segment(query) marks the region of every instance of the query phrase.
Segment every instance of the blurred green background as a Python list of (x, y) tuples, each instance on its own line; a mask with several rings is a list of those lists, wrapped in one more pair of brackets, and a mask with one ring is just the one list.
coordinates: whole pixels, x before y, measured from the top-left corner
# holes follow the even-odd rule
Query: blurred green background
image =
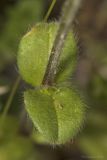
[[(83, 0), (78, 14), (74, 22), (74, 31), (76, 36), (78, 40), (78, 49), (79, 47), (78, 56), (78, 64), (75, 73), (71, 79), (78, 86), (78, 90), (82, 93), (85, 100), (88, 105), (87, 110), (85, 122), (83, 127), (78, 135), (68, 143), (62, 146), (51, 146), (45, 143), (35, 130), (34, 132), (33, 126), (29, 118), (24, 109), (23, 98), (23, 91), (29, 86), (22, 81), (21, 82), (15, 95), (8, 113), (2, 126), (0, 124), (0, 160), (94, 160), (107, 160), (107, 0)], [(17, 61), (16, 60), (19, 42), (21, 38), (26, 32), (30, 30), (32, 26), (38, 22), (42, 21), (52, 0), (0, 0), (0, 111), (2, 116), (2, 114), (13, 85), (18, 75)], [(59, 19), (61, 7), (64, 1), (65, 0), (58, 0), (49, 18), (49, 21), (55, 21)]]

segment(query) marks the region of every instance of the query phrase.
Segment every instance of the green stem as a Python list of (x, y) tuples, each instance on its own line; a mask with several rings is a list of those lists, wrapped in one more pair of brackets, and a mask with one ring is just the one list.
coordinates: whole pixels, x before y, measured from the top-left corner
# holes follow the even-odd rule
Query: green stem
[(18, 76), (14, 84), (11, 92), (5, 106), (4, 105), (4, 110), (1, 117), (1, 122), (3, 123), (6, 116), (9, 110), (14, 96), (19, 85), (21, 79), (20, 76)]
[(56, 0), (52, 0), (51, 6), (50, 6), (48, 11), (44, 19), (44, 21), (45, 23), (48, 19), (50, 15), (50, 14), (52, 11), (56, 2)]

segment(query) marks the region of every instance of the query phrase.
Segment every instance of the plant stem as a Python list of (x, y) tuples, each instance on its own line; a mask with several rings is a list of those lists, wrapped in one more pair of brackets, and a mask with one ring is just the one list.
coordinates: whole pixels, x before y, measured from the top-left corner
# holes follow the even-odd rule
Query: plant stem
[(11, 92), (9, 96), (5, 106), (4, 105), (4, 110), (2, 114), (1, 118), (2, 124), (10, 108), (11, 104), (12, 101), (17, 89), (21, 79), (20, 76), (18, 76), (14, 84)]
[(52, 85), (54, 82), (55, 77), (57, 70), (59, 60), (62, 49), (67, 35), (69, 31), (73, 21), (76, 15), (81, 3), (81, 0), (66, 0), (66, 2), (64, 4), (62, 11), (62, 16), (61, 16), (59, 28), (52, 48), (50, 57), (47, 67), (43, 80), (42, 84), (45, 85)]
[(56, 0), (52, 0), (51, 6), (50, 6), (48, 11), (45, 17), (44, 16), (44, 21), (45, 23), (48, 19), (50, 15), (50, 14), (52, 11), (56, 2)]

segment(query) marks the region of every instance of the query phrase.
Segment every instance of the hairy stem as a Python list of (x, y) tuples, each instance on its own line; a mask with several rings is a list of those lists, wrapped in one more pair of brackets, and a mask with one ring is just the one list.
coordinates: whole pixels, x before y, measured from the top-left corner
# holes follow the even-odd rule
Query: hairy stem
[(44, 77), (42, 84), (45, 85), (52, 85), (54, 82), (55, 77), (57, 70), (59, 60), (60, 56), (65, 40), (70, 28), (73, 21), (76, 15), (81, 3), (81, 0), (66, 0), (66, 2), (64, 4), (62, 11), (62, 16), (61, 16), (59, 28), (52, 48), (50, 57), (47, 67)]

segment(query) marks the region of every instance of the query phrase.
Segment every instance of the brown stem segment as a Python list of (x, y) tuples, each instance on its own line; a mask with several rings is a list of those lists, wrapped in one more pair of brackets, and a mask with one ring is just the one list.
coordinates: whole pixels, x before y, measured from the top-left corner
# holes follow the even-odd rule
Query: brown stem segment
[(56, 38), (55, 39), (51, 52), (51, 53), (47, 67), (43, 80), (42, 84), (45, 85), (52, 85), (54, 82), (55, 76), (57, 72), (57, 69), (60, 56), (65, 40), (70, 28), (73, 21), (76, 15), (81, 3), (81, 0), (67, 0), (64, 5), (62, 11), (62, 15), (60, 21), (60, 23)]

